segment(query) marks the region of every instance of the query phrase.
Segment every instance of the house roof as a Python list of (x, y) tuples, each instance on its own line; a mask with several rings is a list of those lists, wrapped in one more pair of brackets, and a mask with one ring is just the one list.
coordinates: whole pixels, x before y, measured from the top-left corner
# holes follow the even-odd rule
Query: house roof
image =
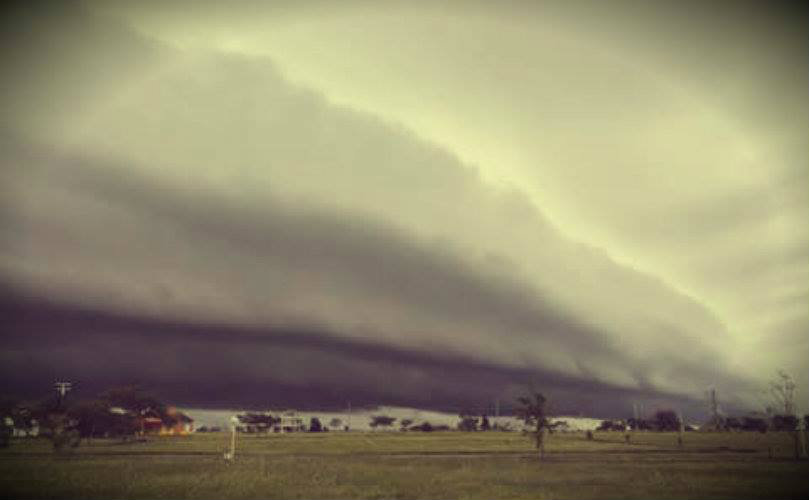
[(167, 414), (181, 422), (192, 422), (194, 421), (191, 417), (181, 412), (175, 407), (169, 406), (171, 407), (167, 407), (166, 412)]

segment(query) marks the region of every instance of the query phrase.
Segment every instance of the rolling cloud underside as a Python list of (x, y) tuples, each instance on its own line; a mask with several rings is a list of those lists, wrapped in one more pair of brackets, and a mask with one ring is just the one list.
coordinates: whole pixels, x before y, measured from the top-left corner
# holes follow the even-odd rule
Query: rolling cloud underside
[[(331, 106), (322, 96), (286, 83), (268, 60), (213, 54), (178, 54), (122, 31), (101, 29), (90, 19), (73, 17), (51, 32), (53, 44), (46, 50), (29, 40), (28, 52), (45, 50), (49, 56), (20, 70), (8, 100), (20, 121), (6, 126), (3, 167), (4, 197), (0, 270), (8, 288), (4, 298), (3, 389), (35, 393), (55, 377), (73, 379), (88, 387), (136, 380), (180, 404), (206, 406), (285, 404), (302, 406), (341, 405), (346, 401), (448, 407), (485, 404), (498, 397), (512, 397), (530, 383), (552, 394), (560, 411), (618, 412), (640, 398), (696, 410), (699, 391), (715, 383), (735, 395), (749, 389), (748, 381), (728, 369), (720, 350), (724, 325), (698, 303), (667, 288), (663, 282), (615, 264), (602, 252), (565, 239), (524, 195), (488, 188), (470, 166), (403, 129), (349, 109)], [(106, 63), (102, 78), (95, 67), (75, 67), (70, 80), (57, 89), (42, 76), (50, 62), (68, 55)], [(70, 38), (78, 26), (83, 38)]]

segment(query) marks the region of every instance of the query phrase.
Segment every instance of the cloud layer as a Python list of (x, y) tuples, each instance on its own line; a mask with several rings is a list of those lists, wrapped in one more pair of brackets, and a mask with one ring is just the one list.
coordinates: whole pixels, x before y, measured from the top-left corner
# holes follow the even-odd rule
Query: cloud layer
[[(602, 205), (606, 230), (620, 257), (627, 255), (629, 236), (645, 264), (643, 273), (611, 255), (611, 249), (574, 241), (558, 218), (549, 219), (528, 175), (525, 185), (491, 183), (490, 156), (449, 149), (442, 137), (384, 113), (329, 101), (329, 92), (298, 85), (281, 75), (276, 58), (253, 51), (224, 53), (211, 47), (178, 48), (135, 33), (124, 22), (68, 9), (59, 16), (22, 11), (16, 21), (35, 27), (17, 35), (12, 48), (21, 56), (8, 92), (3, 175), (5, 199), (0, 272), (10, 287), (7, 309), (13, 320), (3, 366), (13, 381), (24, 365), (50, 367), (42, 372), (88, 380), (137, 378), (188, 404), (219, 406), (251, 404), (268, 397), (296, 404), (347, 399), (392, 404), (469, 405), (511, 395), (529, 381), (557, 395), (565, 409), (619, 412), (640, 397), (685, 406), (711, 384), (719, 386), (735, 404), (751, 401), (752, 377), (739, 368), (737, 316), (726, 314), (740, 299), (721, 291), (739, 283), (738, 261), (749, 266), (749, 275), (780, 282), (778, 274), (801, 269), (807, 242), (790, 215), (806, 202), (806, 191), (795, 186), (804, 170), (787, 167), (724, 191), (709, 191), (693, 179), (694, 196), (673, 195), (653, 204), (654, 190), (634, 196), (610, 183), (642, 168), (611, 163), (608, 177), (599, 169), (581, 170), (581, 214)], [(806, 325), (805, 316), (778, 313), (805, 301), (805, 287), (768, 292), (774, 302), (766, 309), (773, 322), (791, 319), (796, 338)], [(790, 241), (746, 239), (747, 232), (777, 220), (796, 231)], [(593, 160), (577, 154), (576, 135), (559, 136), (551, 141), (574, 167)], [(668, 280), (688, 263), (698, 270), (700, 287), (675, 286)], [(564, 196), (567, 184), (548, 172), (554, 196)], [(522, 132), (490, 136), (491, 143), (513, 142)], [(745, 253), (723, 260), (726, 248), (740, 245)], [(687, 288), (728, 301), (703, 301)], [(670, 145), (661, 139), (652, 146), (659, 155)], [(661, 264), (659, 275), (647, 269), (649, 261)], [(710, 182), (728, 178), (721, 170)], [(771, 196), (771, 204), (750, 203)], [(594, 191), (597, 181), (611, 187)]]

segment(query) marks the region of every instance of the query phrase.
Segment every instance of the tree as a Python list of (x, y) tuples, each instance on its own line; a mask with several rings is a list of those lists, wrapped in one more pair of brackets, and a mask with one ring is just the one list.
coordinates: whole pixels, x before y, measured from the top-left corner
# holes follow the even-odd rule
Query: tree
[(342, 425), (342, 420), (339, 418), (335, 417), (331, 419), (329, 423), (329, 427), (334, 428), (340, 428)]
[(625, 431), (627, 427), (627, 424), (620, 420), (603, 420), (596, 429), (596, 431)]
[(672, 410), (660, 410), (655, 413), (654, 423), (658, 431), (677, 431), (679, 428), (679, 419), (677, 413)]
[(0, 447), (6, 447), (10, 444), (10, 440), (13, 435), (15, 428), (27, 429), (31, 429), (35, 420), (30, 409), (17, 400), (11, 398), (0, 396)]
[(794, 395), (796, 386), (794, 381), (791, 376), (782, 370), (778, 370), (776, 379), (770, 383), (770, 393), (774, 407), (776, 412), (786, 416), (792, 415), (796, 415), (795, 406), (795, 402)]
[(396, 418), (383, 415), (377, 415), (371, 417), (370, 426), (375, 429), (380, 426), (383, 427), (391, 427), (396, 420)]
[[(144, 432), (142, 416), (153, 412), (165, 426), (171, 427), (178, 423), (177, 416), (169, 412), (167, 406), (153, 396), (147, 393), (137, 386), (133, 385), (110, 388), (99, 395), (99, 399), (110, 408), (120, 408), (126, 411), (136, 423), (140, 424), (141, 428), (136, 428), (133, 433)], [(119, 432), (128, 432), (129, 422), (122, 418), (117, 425)]]
[(113, 427), (113, 421), (116, 415), (111, 413), (108, 406), (103, 402), (99, 400), (85, 400), (77, 403), (70, 407), (68, 411), (69, 415), (77, 420), (77, 429), (82, 437), (89, 439), (98, 435), (103, 435), (110, 432)]
[(772, 430), (777, 431), (795, 431), (798, 429), (798, 425), (799, 421), (797, 417), (793, 415), (775, 415), (772, 419), (771, 424)]
[(65, 411), (57, 410), (59, 411), (52, 411), (46, 415), (43, 421), (45, 429), (45, 434), (51, 441), (55, 452), (61, 452), (67, 446), (74, 448), (79, 446), (81, 436), (77, 428), (77, 424), (76, 420), (71, 418)]
[(489, 420), (485, 413), (482, 417), (480, 426), (480, 430), (483, 431), (487, 431), (491, 430), (491, 425)]
[(475, 417), (461, 414), (463, 415), (459, 415), (460, 420), (457, 425), (458, 430), (466, 432), (472, 432), (478, 430), (478, 419)]
[(766, 433), (768, 428), (767, 423), (763, 418), (753, 417), (743, 417), (741, 424), (741, 429), (745, 431), (757, 431), (762, 433)]
[(4, 395), (0, 395), (0, 417), (6, 417), (11, 415), (17, 408), (19, 404), (17, 400)]
[(313, 417), (310, 419), (309, 432), (321, 432), (323, 431), (323, 427), (318, 417)]
[(50, 440), (55, 452), (61, 452), (66, 446), (77, 447), (80, 441), (80, 437), (77, 427), (78, 422), (67, 411), (59, 398), (48, 397), (36, 402), (19, 405), (12, 416), (16, 427), (24, 428), (29, 430), (38, 424), (40, 435)]
[(720, 431), (726, 428), (724, 417), (719, 407), (719, 403), (716, 388), (710, 388), (706, 394), (710, 417), (709, 420), (702, 425), (702, 430)]
[(628, 419), (627, 423), (629, 427), (633, 430), (651, 430), (650, 422), (644, 419), (638, 418), (637, 419), (633, 417), (633, 418)]
[(791, 376), (782, 370), (778, 370), (776, 380), (772, 381), (770, 385), (770, 392), (774, 403), (779, 412), (782, 408), (783, 413), (773, 417), (772, 423), (775, 430), (791, 430), (794, 443), (794, 449), (795, 459), (799, 460), (802, 453), (805, 453), (805, 445), (802, 433), (799, 429), (799, 422), (796, 409), (795, 400), (795, 393), (796, 385)]
[(162, 415), (166, 413), (166, 407), (154, 397), (146, 393), (136, 386), (123, 386), (110, 389), (100, 394), (100, 399), (105, 402), (111, 407), (119, 407), (130, 411), (138, 415), (147, 410), (154, 410)]
[(413, 423), (413, 419), (409, 419), (405, 418), (407, 419), (402, 419), (400, 422), (400, 426), (402, 431), (406, 431)]
[(0, 396), (0, 448), (4, 448), (9, 446), (11, 438), (13, 434), (13, 419), (12, 414), (17, 405), (16, 401), (4, 396)]
[(520, 405), (516, 410), (517, 415), (527, 426), (532, 427), (539, 459), (543, 460), (545, 452), (545, 435), (552, 428), (546, 414), (546, 398), (540, 393), (534, 393), (532, 397), (521, 397), (517, 400)]
[(0, 448), (5, 448), (9, 446), (10, 442), (13, 432), (13, 427), (6, 422), (5, 417), (0, 422)]
[(725, 429), (729, 431), (736, 431), (741, 430), (742, 426), (742, 422), (736, 417), (727, 417), (725, 420)]
[[(611, 420), (602, 420), (598, 427), (597, 426), (596, 431), (606, 431), (619, 430), (617, 427), (616, 422), (615, 422)], [(622, 430), (624, 429), (619, 429)]]
[(432, 425), (428, 422), (423, 422), (422, 424), (415, 426), (411, 427), (411, 430), (413, 430), (425, 432), (432, 432), (434, 429)]

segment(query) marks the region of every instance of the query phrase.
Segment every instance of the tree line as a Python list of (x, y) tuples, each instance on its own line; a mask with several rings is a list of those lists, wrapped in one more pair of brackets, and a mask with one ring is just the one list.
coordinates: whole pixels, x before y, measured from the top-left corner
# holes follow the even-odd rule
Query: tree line
[(50, 439), (56, 449), (79, 446), (82, 438), (115, 438), (127, 440), (144, 433), (144, 416), (149, 416), (160, 421), (163, 426), (174, 426), (177, 422), (177, 416), (169, 412), (166, 404), (135, 386), (127, 386), (108, 389), (92, 399), (73, 400), (59, 396), (46, 398), (36, 401), (20, 401), (4, 397), (0, 403), (0, 412), (3, 418), (0, 427), (0, 446), (7, 446), (14, 429), (32, 433), (38, 430), (38, 435)]

